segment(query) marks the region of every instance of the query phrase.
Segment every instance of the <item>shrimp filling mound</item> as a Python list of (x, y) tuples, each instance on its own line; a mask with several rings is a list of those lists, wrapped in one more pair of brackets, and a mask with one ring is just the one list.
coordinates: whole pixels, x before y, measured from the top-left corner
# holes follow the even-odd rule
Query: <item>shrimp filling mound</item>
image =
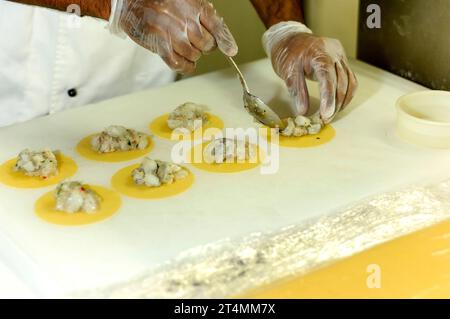
[(97, 212), (100, 208), (100, 197), (97, 193), (81, 183), (76, 181), (67, 181), (59, 184), (56, 189), (54, 194), (56, 202), (56, 210), (58, 211), (65, 212), (71, 214), (79, 212), (83, 212), (91, 214)]
[(148, 135), (137, 131), (120, 126), (110, 126), (101, 133), (97, 135), (92, 138), (91, 143), (92, 149), (100, 153), (109, 153), (121, 151), (141, 150), (145, 149), (148, 145)]
[(148, 187), (158, 187), (164, 184), (171, 184), (179, 180), (183, 179), (187, 177), (189, 173), (186, 169), (178, 165), (158, 160), (154, 160), (147, 157), (145, 158), (140, 166), (132, 171), (132, 177), (136, 185), (144, 185)]
[(189, 102), (176, 108), (169, 116), (168, 120), (168, 124), (169, 128), (173, 130), (181, 128), (186, 129), (191, 132), (195, 131), (203, 125), (208, 122), (209, 119), (207, 114), (205, 112), (207, 107)]
[(224, 163), (231, 163), (238, 162), (255, 161), (257, 154), (256, 146), (245, 141), (238, 140), (234, 139), (225, 138), (221, 138), (215, 140), (208, 144), (204, 150), (204, 159), (209, 163), (215, 163), (219, 164)]
[(314, 135), (320, 133), (324, 125), (323, 121), (317, 115), (310, 118), (303, 116), (299, 116), (294, 119), (289, 117), (287, 120), (287, 124), (286, 128), (280, 131), (280, 135), (288, 137), (299, 137), (309, 135)]
[(40, 151), (32, 151), (28, 149), (24, 149), (18, 156), (17, 161), (14, 167), (14, 172), (22, 172), (28, 176), (33, 176), (45, 178), (56, 175), (58, 172), (58, 164), (57, 159), (55, 153), (47, 149)]

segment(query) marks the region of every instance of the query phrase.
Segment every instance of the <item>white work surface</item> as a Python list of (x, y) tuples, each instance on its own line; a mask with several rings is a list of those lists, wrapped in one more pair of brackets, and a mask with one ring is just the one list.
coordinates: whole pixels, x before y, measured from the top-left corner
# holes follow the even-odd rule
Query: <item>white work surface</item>
[[(120, 212), (107, 221), (83, 227), (65, 227), (49, 224), (36, 217), (33, 210), (34, 203), (42, 194), (53, 189), (21, 190), (0, 185), (0, 261), (6, 265), (33, 290), (42, 295), (53, 295), (122, 282), (171, 259), (187, 249), (226, 238), (236, 238), (254, 232), (274, 230), (328, 213), (338, 208), (371, 195), (414, 183), (450, 177), (450, 151), (426, 149), (401, 141), (395, 133), (395, 102), (401, 95), (425, 88), (401, 78), (359, 62), (351, 62), (359, 80), (360, 88), (352, 104), (333, 124), (338, 134), (331, 143), (312, 149), (280, 149), (280, 169), (275, 175), (261, 175), (258, 169), (230, 175), (211, 174), (189, 166), (197, 178), (193, 187), (181, 195), (164, 200), (146, 201), (124, 197)], [(74, 149), (80, 139), (111, 124), (118, 124), (145, 131), (153, 119), (180, 104), (189, 101), (208, 105), (213, 113), (221, 117), (227, 127), (249, 127), (255, 125), (243, 108), (241, 88), (233, 73), (229, 70), (181, 81), (171, 85), (64, 112), (12, 127), (0, 129), (0, 161), (3, 162), (15, 156), (21, 149), (49, 147), (61, 150), (78, 162), (79, 170), (75, 178), (93, 184), (110, 185), (110, 178), (119, 169), (131, 163), (112, 164), (93, 162), (79, 156)], [(251, 87), (263, 100), (273, 104), (285, 105), (289, 100), (285, 87), (273, 72), (268, 61), (263, 60), (242, 67)], [(170, 160), (172, 142), (155, 137), (155, 148), (151, 154), (155, 158)], [(311, 84), (311, 95), (318, 97), (316, 86)]]

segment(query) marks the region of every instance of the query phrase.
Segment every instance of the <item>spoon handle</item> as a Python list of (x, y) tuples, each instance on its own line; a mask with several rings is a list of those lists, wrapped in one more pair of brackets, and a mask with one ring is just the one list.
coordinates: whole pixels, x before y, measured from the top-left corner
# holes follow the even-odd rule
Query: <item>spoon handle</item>
[(228, 57), (229, 60), (232, 66), (233, 66), (237, 73), (242, 86), (244, 90), (248, 93), (250, 93), (249, 88), (245, 79), (241, 71), (237, 65), (232, 57)]

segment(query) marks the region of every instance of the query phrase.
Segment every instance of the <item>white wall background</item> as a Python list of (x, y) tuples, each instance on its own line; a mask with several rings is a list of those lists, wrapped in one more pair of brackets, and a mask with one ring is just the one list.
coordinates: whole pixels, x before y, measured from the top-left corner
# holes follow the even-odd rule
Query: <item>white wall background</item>
[(347, 52), (348, 56), (352, 57), (356, 57), (357, 43), (358, 15), (359, 13), (359, 0), (305, 0), (305, 13), (307, 25), (318, 35), (336, 38), (340, 40)]

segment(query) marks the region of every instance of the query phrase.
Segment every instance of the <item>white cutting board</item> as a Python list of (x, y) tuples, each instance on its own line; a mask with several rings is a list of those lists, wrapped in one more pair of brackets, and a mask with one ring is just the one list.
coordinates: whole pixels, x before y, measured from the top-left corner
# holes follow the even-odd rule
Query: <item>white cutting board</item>
[[(34, 290), (46, 296), (97, 287), (123, 281), (167, 261), (186, 249), (230, 237), (234, 238), (254, 232), (274, 230), (331, 212), (338, 208), (371, 195), (406, 185), (450, 177), (450, 151), (426, 149), (401, 141), (394, 132), (396, 113), (394, 105), (397, 98), (406, 93), (425, 89), (418, 85), (360, 62), (351, 62), (360, 83), (360, 88), (353, 102), (333, 125), (338, 134), (331, 143), (312, 149), (281, 149), (280, 169), (276, 175), (261, 175), (259, 169), (231, 175), (220, 175), (209, 173), (190, 167), (196, 177), (196, 182), (188, 192), (169, 199), (153, 201), (136, 200), (123, 197), (123, 205), (119, 213), (107, 221), (87, 226), (71, 228), (48, 224), (35, 217), (33, 210), (34, 202), (44, 193), (53, 189), (25, 190), (13, 189), (0, 185), (0, 259)], [(91, 184), (109, 185), (111, 175), (129, 163), (106, 164), (89, 161), (76, 154), (74, 147), (80, 139), (111, 124), (118, 124), (145, 131), (150, 121), (180, 104), (189, 101), (209, 105), (211, 111), (223, 119), (227, 127), (249, 127), (255, 125), (242, 107), (241, 88), (233, 73), (227, 70), (185, 80), (167, 86), (64, 112), (12, 127), (0, 129), (0, 162), (13, 157), (22, 149), (48, 147), (59, 149), (75, 159), (79, 166), (76, 178)], [(289, 100), (285, 87), (272, 71), (269, 61), (261, 60), (242, 67), (251, 87), (263, 100), (285, 105)], [(152, 157), (169, 160), (172, 141), (156, 138)], [(315, 85), (311, 85), (311, 94), (317, 98), (318, 93)]]

